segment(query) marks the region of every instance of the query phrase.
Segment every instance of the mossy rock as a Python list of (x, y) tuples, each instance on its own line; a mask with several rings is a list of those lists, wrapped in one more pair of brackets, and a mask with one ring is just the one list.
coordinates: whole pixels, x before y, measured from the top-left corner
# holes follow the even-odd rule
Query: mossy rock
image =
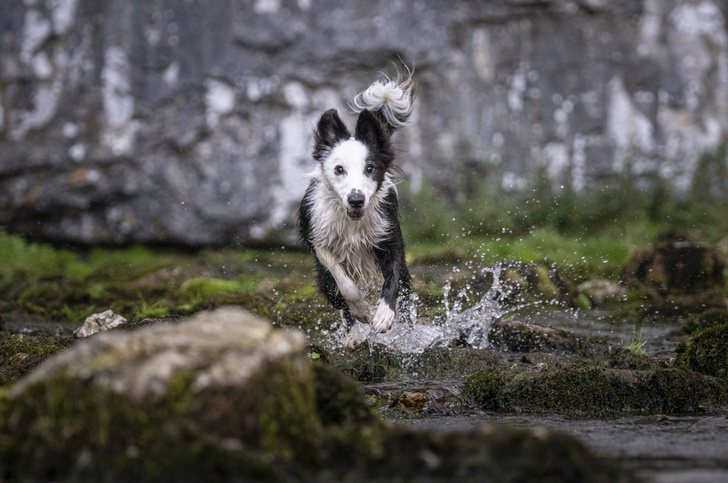
[(543, 432), (536, 434), (518, 428), (461, 434), (424, 433), (384, 426), (366, 403), (356, 384), (329, 365), (307, 359), (301, 334), (270, 329), (270, 325), (248, 320), (238, 312), (227, 308), (172, 325), (156, 325), (134, 332), (114, 331), (96, 335), (53, 357), (0, 395), (0, 480), (18, 481), (448, 481), (452, 478), (491, 481), (632, 481), (630, 475), (608, 461), (595, 456), (574, 438)]
[(641, 370), (657, 369), (659, 365), (654, 359), (647, 355), (633, 352), (626, 348), (616, 346), (608, 348), (607, 361), (608, 367), (614, 369)]
[(72, 345), (75, 340), (52, 337), (23, 334), (0, 334), (0, 386), (14, 382), (50, 356)]
[(73, 349), (51, 359), (10, 388), (0, 407), (0, 460), (10, 462), (4, 470), (8, 479), (50, 480), (202, 480), (228, 478), (233, 474), (246, 478), (288, 480), (287, 467), (296, 466), (299, 472), (314, 466), (323, 435), (317, 411), (312, 369), (303, 351), (304, 339), (299, 333), (272, 330), (270, 324), (233, 308), (204, 314), (172, 326), (159, 325), (131, 333), (122, 331), (107, 332), (77, 343)]
[(725, 283), (724, 270), (726, 261), (716, 248), (693, 242), (678, 240), (662, 242), (635, 252), (625, 266), (622, 273), (622, 280), (630, 287), (641, 289), (654, 294), (692, 294), (712, 290), (723, 290)]
[(695, 334), (689, 342), (678, 347), (676, 356), (675, 365), (705, 374), (722, 378), (728, 381), (728, 323), (709, 326)]
[(682, 329), (683, 333), (692, 334), (712, 326), (728, 324), (728, 311), (724, 308), (712, 308), (700, 313), (691, 314), (688, 318)]
[(624, 370), (585, 365), (577, 365), (551, 372), (533, 373), (509, 369), (500, 369), (476, 372), (467, 379), (464, 394), (472, 399), (476, 405), (484, 409), (512, 411), (541, 412), (599, 416), (621, 413), (681, 413), (697, 411), (702, 403), (708, 401), (724, 404), (728, 401), (728, 387), (719, 380), (681, 369)]
[(591, 343), (584, 338), (580, 338), (565, 331), (517, 321), (495, 320), (491, 326), (488, 338), (490, 346), (500, 351), (523, 352), (545, 351), (549, 352), (559, 350), (570, 351), (578, 351)]

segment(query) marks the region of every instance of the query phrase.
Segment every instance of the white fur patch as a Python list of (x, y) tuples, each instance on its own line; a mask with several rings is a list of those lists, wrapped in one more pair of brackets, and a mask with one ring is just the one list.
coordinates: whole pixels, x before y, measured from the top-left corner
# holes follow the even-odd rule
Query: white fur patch
[(347, 210), (337, 193), (331, 190), (321, 169), (312, 176), (320, 180), (311, 200), (311, 242), (318, 255), (320, 249), (328, 251), (328, 263), (319, 258), (331, 272), (331, 266), (338, 263), (347, 275), (357, 283), (373, 280), (380, 272), (373, 250), (388, 234), (392, 228), (393, 221), (388, 219), (383, 212), (386, 195), (391, 191), (397, 192), (389, 174), (385, 175), (385, 179), (380, 190), (373, 193), (362, 218), (354, 220), (347, 216)]
[(411, 72), (408, 68), (406, 77), (381, 81), (376, 81), (364, 91), (358, 94), (351, 103), (352, 110), (359, 113), (365, 109), (379, 111), (383, 114), (388, 123), (395, 128), (405, 127), (413, 109), (413, 89), (414, 83)]
[(374, 316), (372, 318), (372, 327), (375, 332), (380, 333), (388, 331), (391, 327), (395, 318), (395, 312), (389, 306), (384, 299), (380, 299), (377, 306)]
[[(336, 192), (343, 205), (348, 207), (348, 196), (354, 191), (361, 191), (365, 197), (363, 210), (366, 209), (377, 187), (376, 181), (365, 175), (366, 161), (368, 150), (364, 144), (354, 139), (349, 139), (336, 145), (322, 164), (322, 170), (323, 178), (332, 190)], [(343, 173), (337, 173), (336, 169), (342, 169)]]

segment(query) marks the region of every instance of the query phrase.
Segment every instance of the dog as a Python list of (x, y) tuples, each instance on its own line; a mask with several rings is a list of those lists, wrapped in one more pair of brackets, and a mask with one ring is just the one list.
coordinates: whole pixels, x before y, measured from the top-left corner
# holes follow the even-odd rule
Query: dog
[[(411, 279), (405, 261), (405, 246), (399, 222), (398, 193), (393, 178), (395, 152), (391, 139), (395, 131), (407, 125), (413, 109), (414, 87), (412, 73), (408, 70), (406, 76), (376, 81), (353, 99), (350, 106), (358, 115), (354, 132), (350, 132), (335, 109), (328, 110), (320, 117), (314, 135), (313, 157), (317, 163), (298, 211), (298, 226), (301, 239), (314, 252), (318, 289), (335, 309), (342, 310), (350, 330), (355, 326), (355, 321), (370, 323), (376, 333), (387, 332), (392, 326), (398, 310), (403, 313), (411, 290)], [(380, 274), (383, 279), (380, 297), (372, 316), (360, 286), (373, 283)], [(347, 346), (352, 347), (365, 340), (360, 333), (353, 336), (351, 330)]]

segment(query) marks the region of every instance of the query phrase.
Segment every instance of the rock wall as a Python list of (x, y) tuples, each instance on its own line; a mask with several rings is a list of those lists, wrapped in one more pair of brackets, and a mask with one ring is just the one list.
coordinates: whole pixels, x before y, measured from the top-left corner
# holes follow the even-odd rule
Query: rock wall
[(424, 178), (453, 188), (462, 176), (486, 178), (508, 190), (523, 190), (545, 175), (556, 190), (568, 184), (578, 190), (590, 190), (627, 171), (658, 174), (683, 191), (690, 187), (702, 153), (714, 151), (725, 141), (728, 125), (728, 4), (720, 0), (492, 0), (488, 1), (354, 0), (111, 0), (93, 3), (74, 0), (5, 0), (0, 3), (0, 227), (36, 237), (85, 243), (165, 242), (192, 245), (291, 241), (294, 208), (306, 185), (305, 173), (314, 167), (310, 155), (313, 125), (322, 111), (333, 106), (347, 114), (346, 101), (399, 58), (415, 68), (420, 91), (413, 124), (398, 140), (402, 168), (416, 191)]

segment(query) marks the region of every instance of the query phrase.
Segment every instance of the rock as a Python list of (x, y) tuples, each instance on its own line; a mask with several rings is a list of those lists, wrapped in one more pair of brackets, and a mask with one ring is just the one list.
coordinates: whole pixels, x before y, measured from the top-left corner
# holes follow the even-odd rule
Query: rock
[(617, 301), (627, 296), (627, 291), (623, 286), (618, 283), (607, 280), (591, 280), (578, 285), (577, 290), (580, 295), (585, 295), (593, 306), (600, 306), (612, 301)]
[(86, 318), (82, 326), (73, 331), (73, 335), (77, 338), (84, 338), (99, 332), (109, 330), (123, 324), (127, 323), (127, 319), (115, 313), (111, 310), (106, 310), (108, 311), (91, 315)]
[(63, 350), (72, 345), (74, 341), (68, 338), (60, 338), (47, 336), (23, 334), (0, 334), (0, 386), (11, 384), (32, 370), (49, 357), (54, 354)]
[[(357, 384), (330, 366), (306, 358), (303, 334), (297, 331), (283, 331), (241, 309), (229, 307), (199, 314), (175, 324), (145, 326), (132, 332), (109, 331), (75, 343), (73, 347), (50, 358), (0, 396), (0, 478), (9, 481), (353, 481), (450, 481), (454, 478), (483, 481), (537, 481), (558, 474), (561, 481), (635, 481), (630, 473), (591, 453), (574, 438), (553, 433), (504, 428), (466, 434), (428, 433), (387, 427), (380, 422), (366, 404)], [(445, 392), (427, 391), (427, 400), (441, 401)]]
[[(196, 480), (235, 473), (243, 477), (283, 479), (281, 469), (287, 460), (310, 466), (315, 458), (315, 450), (321, 443), (322, 429), (317, 413), (312, 369), (304, 354), (304, 337), (300, 332), (273, 329), (270, 323), (241, 309), (228, 307), (202, 313), (175, 324), (148, 326), (132, 332), (120, 331), (104, 332), (80, 342), (49, 359), (11, 387), (2, 408), (4, 412), (0, 441), (0, 460), (15, 462), (3, 470), (19, 479), (39, 479), (41, 474), (65, 475), (64, 479), (95, 479), (102, 474), (111, 479), (154, 479), (156, 475)], [(24, 443), (20, 444), (16, 438), (25, 433)], [(43, 443), (50, 437), (56, 444)], [(226, 457), (230, 463), (218, 465)]]
[(496, 369), (476, 372), (467, 379), (464, 390), (464, 395), (471, 398), (481, 409), (496, 410), (555, 413), (597, 416), (625, 413), (683, 413), (700, 411), (705, 400), (725, 406), (728, 402), (728, 389), (722, 380), (675, 368), (635, 370), (613, 369), (591, 365), (575, 365), (571, 367), (539, 373), (509, 369)]
[(179, 324), (150, 326), (148, 329), (134, 332), (116, 332), (102, 334), (52, 359), (13, 388), (12, 396), (21, 395), (28, 386), (53, 378), (79, 378), (120, 395), (140, 399), (147, 397), (162, 398), (166, 396), (170, 385), (175, 378), (194, 371), (190, 388), (193, 392), (243, 386), (267, 364), (290, 357), (299, 358), (304, 348), (303, 334), (292, 331), (274, 330), (268, 322), (240, 309), (225, 307), (212, 312), (202, 312)]
[(719, 73), (728, 50), (725, 3), (718, 0), (660, 2), (530, 1), (511, 0), (434, 2), (400, 1), (385, 11), (373, 0), (348, 0), (343, 2), (239, 1), (164, 3), (60, 0), (52, 2), (0, 1), (2, 46), (0, 57), (0, 225), (29, 236), (88, 244), (162, 241), (196, 246), (271, 240), (294, 242), (293, 214), (307, 184), (304, 174), (311, 170), (312, 125), (324, 110), (336, 106), (345, 116), (347, 100), (399, 57), (415, 68), (419, 99), (412, 127), (400, 133), (402, 170), (415, 181), (426, 175), (435, 185), (477, 186), (487, 177), (499, 186), (524, 193), (544, 175), (557, 193), (570, 183), (576, 191), (604, 188), (604, 181), (632, 173), (642, 181), (670, 172), (676, 189), (688, 190), (703, 153), (716, 150), (728, 132), (728, 82)]
[(693, 335), (689, 342), (678, 347), (676, 354), (675, 365), (705, 374), (722, 378), (728, 381), (728, 322), (709, 326)]
[(717, 249), (698, 243), (686, 241), (668, 241), (651, 246), (634, 253), (623, 270), (622, 279), (627, 286), (644, 290), (650, 293), (659, 295), (674, 294), (693, 294), (713, 290), (722, 290), (725, 284), (725, 280), (723, 272), (725, 268), (725, 260)]
[(586, 340), (581, 340), (576, 336), (565, 331), (514, 320), (497, 320), (492, 323), (488, 336), (489, 346), (500, 351), (524, 352), (564, 350), (577, 351), (590, 342)]

